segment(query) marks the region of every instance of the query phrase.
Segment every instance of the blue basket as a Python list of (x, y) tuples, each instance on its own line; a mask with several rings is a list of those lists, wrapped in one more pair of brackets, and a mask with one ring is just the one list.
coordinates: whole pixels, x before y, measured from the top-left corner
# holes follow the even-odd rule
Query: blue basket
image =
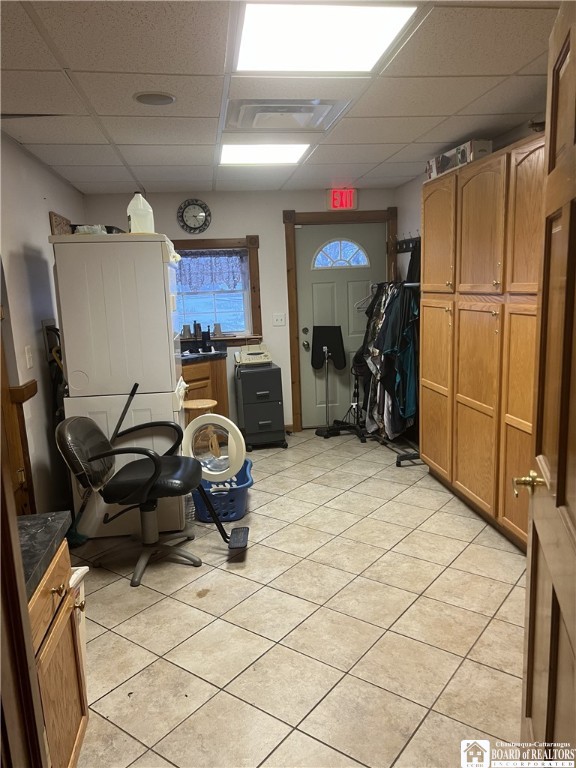
[[(252, 460), (246, 459), (242, 467), (235, 476), (225, 481), (219, 482), (212, 482), (202, 479), (202, 486), (208, 494), (218, 517), (222, 522), (239, 520), (245, 515), (247, 503), (247, 492), (254, 482), (251, 474)], [(196, 519), (202, 522), (213, 522), (211, 517), (198, 491), (196, 490), (192, 492), (195, 508)]]

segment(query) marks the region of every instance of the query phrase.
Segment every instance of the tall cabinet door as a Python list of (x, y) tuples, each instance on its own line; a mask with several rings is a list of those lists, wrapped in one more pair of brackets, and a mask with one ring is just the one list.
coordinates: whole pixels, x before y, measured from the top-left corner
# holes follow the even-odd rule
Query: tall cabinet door
[(502, 294), (505, 242), (506, 195), (508, 155), (480, 161), (460, 170), (458, 177), (458, 291), (466, 293), (493, 294)]
[(512, 478), (522, 476), (534, 455), (532, 432), (536, 331), (536, 303), (530, 305), (510, 304), (505, 307), (504, 330), (504, 339), (501, 413), (500, 473), (498, 514), (499, 522), (521, 539), (526, 541), (528, 526), (529, 493), (515, 494), (512, 484)]
[(420, 454), (422, 459), (440, 475), (451, 481), (452, 447), (453, 343), (453, 303), (452, 299), (438, 300), (422, 298), (421, 305), (420, 412)]
[(507, 263), (506, 272), (508, 293), (537, 293), (541, 260), (544, 247), (543, 207), (544, 163), (545, 146), (543, 136), (528, 145), (512, 151), (510, 155), (510, 174), (507, 231)]
[(458, 302), (457, 307), (457, 335), (455, 361), (455, 391), (453, 477), (454, 486), (489, 514), (496, 515), (498, 420), (501, 333), (503, 304), (484, 302)]
[(454, 271), (456, 248), (456, 197), (457, 175), (453, 173), (424, 184), (422, 210), (422, 290), (428, 292), (445, 292), (452, 293), (454, 289)]

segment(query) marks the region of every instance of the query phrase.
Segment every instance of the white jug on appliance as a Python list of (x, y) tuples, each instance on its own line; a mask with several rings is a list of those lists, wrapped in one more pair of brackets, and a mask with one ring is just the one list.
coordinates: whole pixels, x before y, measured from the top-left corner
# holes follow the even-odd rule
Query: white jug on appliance
[(144, 198), (141, 193), (137, 192), (134, 195), (127, 208), (129, 228), (130, 233), (155, 233), (153, 210), (150, 205)]

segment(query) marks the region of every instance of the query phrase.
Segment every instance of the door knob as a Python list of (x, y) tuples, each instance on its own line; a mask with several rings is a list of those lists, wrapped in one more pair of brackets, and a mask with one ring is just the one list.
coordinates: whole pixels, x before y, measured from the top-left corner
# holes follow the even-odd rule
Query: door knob
[(512, 479), (514, 496), (518, 497), (518, 492), (517, 488), (520, 486), (527, 486), (531, 495), (532, 494), (536, 486), (543, 486), (547, 484), (544, 479), (538, 476), (534, 470), (530, 470), (529, 475), (524, 477), (516, 477)]
[(306, 339), (302, 344), (303, 347), (307, 352), (310, 348), (310, 344)]

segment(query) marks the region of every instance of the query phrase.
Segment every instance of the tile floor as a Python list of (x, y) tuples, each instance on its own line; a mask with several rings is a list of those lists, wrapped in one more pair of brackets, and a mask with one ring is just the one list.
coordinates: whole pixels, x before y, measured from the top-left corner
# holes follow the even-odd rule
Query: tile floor
[(344, 765), (377, 768), (449, 768), (460, 765), (460, 739), (516, 740), (519, 736), (522, 662), (525, 557), (429, 475), (424, 465), (395, 467), (396, 454), (373, 440), (363, 444), (349, 433), (326, 441), (309, 431), (290, 436), (288, 450), (269, 448), (252, 452), (254, 484), (248, 495), (250, 546), (244, 556), (232, 557), (212, 525), (196, 524), (196, 539), (185, 545), (204, 560), (201, 567), (161, 561), (148, 568), (140, 588), (129, 587), (133, 557), (101, 554), (117, 542), (99, 538), (73, 551), (75, 564), (100, 560), (104, 568), (91, 568), (87, 580), (87, 684), (91, 714), (79, 768), (242, 768), (339, 768)]

